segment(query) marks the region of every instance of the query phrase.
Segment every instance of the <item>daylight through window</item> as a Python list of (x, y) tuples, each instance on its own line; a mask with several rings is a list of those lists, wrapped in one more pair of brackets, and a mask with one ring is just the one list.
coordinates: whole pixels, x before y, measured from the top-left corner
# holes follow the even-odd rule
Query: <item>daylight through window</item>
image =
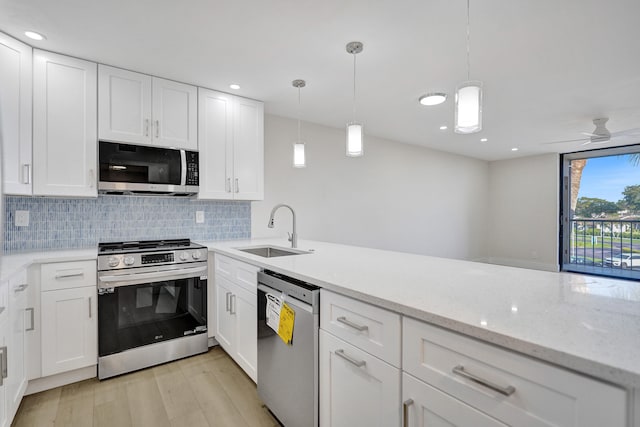
[(631, 146), (618, 148), (566, 154), (562, 158), (563, 185), (562, 190), (562, 230), (561, 237), (563, 270), (634, 279), (640, 279), (640, 146)]

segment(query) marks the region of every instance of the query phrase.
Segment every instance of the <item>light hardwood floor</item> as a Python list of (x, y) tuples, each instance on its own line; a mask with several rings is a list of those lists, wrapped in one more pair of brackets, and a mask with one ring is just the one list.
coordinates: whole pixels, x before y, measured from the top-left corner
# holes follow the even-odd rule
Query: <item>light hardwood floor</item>
[(16, 427), (73, 426), (161, 427), (165, 426), (212, 427), (273, 427), (279, 425), (263, 405), (257, 394), (256, 386), (219, 346), (204, 354), (101, 381), (92, 379), (27, 396), (23, 400), (12, 426)]

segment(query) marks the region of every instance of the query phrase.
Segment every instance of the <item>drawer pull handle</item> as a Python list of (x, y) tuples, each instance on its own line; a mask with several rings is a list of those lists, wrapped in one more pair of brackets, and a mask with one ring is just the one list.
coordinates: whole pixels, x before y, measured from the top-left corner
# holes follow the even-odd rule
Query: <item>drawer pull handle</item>
[(513, 394), (516, 390), (513, 386), (502, 387), (468, 372), (462, 365), (458, 365), (452, 369), (453, 374), (455, 374), (475, 382), (488, 388), (504, 395), (509, 396)]
[(67, 271), (62, 271), (56, 272), (55, 277), (56, 279), (67, 278), (76, 277), (80, 277), (84, 276), (84, 272), (81, 270), (65, 270)]
[(28, 285), (29, 284), (22, 284), (18, 286), (16, 286), (16, 288), (14, 290), (15, 293), (22, 292), (26, 289), (27, 289)]
[(352, 328), (362, 332), (368, 330), (368, 326), (364, 325), (361, 325), (354, 323), (343, 316), (336, 318), (337, 321), (346, 325)]
[(226, 295), (226, 311), (229, 312), (230, 310), (230, 297), (232, 294), (231, 292), (227, 292)]
[(343, 349), (335, 350), (335, 354), (340, 357), (354, 365), (360, 368), (360, 367), (364, 367), (366, 365), (366, 361), (362, 360), (358, 360), (346, 354), (345, 354)]
[(414, 402), (413, 399), (407, 399), (407, 400), (403, 402), (403, 427), (408, 427), (409, 423), (408, 417), (409, 418), (408, 410), (409, 406), (413, 405)]

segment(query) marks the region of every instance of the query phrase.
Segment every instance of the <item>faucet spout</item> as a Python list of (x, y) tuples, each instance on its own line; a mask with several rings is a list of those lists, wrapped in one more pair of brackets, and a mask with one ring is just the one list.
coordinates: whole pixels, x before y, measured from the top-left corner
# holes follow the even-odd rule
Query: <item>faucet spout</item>
[(274, 228), (274, 216), (277, 210), (282, 207), (288, 208), (292, 213), (292, 232), (288, 240), (291, 242), (291, 248), (297, 248), (297, 238), (296, 219), (296, 215), (294, 210), (291, 206), (284, 204), (278, 204), (272, 209), (269, 220), (268, 224), (268, 228)]

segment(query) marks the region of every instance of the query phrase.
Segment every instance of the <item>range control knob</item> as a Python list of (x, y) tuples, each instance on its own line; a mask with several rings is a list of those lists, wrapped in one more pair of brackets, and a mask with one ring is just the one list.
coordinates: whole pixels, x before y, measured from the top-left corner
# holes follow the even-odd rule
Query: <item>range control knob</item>
[(188, 252), (182, 252), (179, 257), (181, 261), (185, 261), (189, 259), (189, 255)]
[(196, 260), (200, 259), (202, 255), (201, 251), (199, 250), (195, 250), (192, 254), (193, 259)]
[(124, 264), (128, 266), (134, 264), (135, 260), (133, 256), (126, 256), (124, 259)]
[(108, 263), (109, 267), (115, 267), (119, 265), (120, 263), (120, 259), (114, 256), (112, 256), (108, 258)]

